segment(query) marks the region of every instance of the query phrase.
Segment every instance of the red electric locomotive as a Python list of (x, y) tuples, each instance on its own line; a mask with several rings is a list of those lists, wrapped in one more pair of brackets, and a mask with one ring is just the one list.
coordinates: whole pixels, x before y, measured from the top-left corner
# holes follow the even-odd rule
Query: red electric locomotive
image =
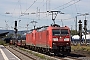
[(70, 36), (70, 30), (67, 26), (63, 27), (58, 26), (60, 25), (55, 24), (53, 25), (44, 27), (46, 26), (43, 26), (43, 27), (36, 29), (38, 30), (34, 29), (36, 30), (33, 30), (33, 32), (26, 34), (26, 45), (30, 46), (30, 48), (34, 48), (33, 49), (45, 52), (49, 52), (47, 53), (51, 52), (56, 53), (54, 54), (59, 53), (70, 53), (71, 51), (71, 46), (70, 41), (71, 43), (70, 39), (71, 41)]
[(26, 45), (27, 47), (33, 49), (31, 48), (35, 47), (35, 35), (37, 31), (35, 30), (34, 30), (31, 32), (26, 34)]

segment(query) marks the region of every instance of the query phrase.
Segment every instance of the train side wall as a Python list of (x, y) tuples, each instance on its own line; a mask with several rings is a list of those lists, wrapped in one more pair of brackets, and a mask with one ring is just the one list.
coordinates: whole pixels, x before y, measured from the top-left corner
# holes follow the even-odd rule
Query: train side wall
[(36, 33), (36, 46), (39, 47), (48, 48), (49, 44), (48, 43), (48, 33), (46, 29), (45, 31), (41, 31)]
[(32, 33), (28, 33), (27, 35), (26, 33), (26, 45), (32, 45), (33, 44), (32, 39), (33, 41), (33, 37)]

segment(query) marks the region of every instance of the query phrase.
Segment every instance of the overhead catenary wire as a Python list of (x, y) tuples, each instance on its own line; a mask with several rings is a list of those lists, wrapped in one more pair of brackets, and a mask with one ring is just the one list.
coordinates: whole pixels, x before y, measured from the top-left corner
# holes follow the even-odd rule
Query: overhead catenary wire
[(77, 13), (78, 11), (75, 3), (75, 8)]
[(75, 2), (74, 3), (67, 6), (61, 9), (58, 10), (62, 10), (71, 6), (81, 1), (81, 0)]
[[(75, 8), (75, 10), (76, 12), (73, 12), (73, 5), (71, 8), (71, 13), (73, 17), (74, 15), (74, 18), (77, 13), (78, 11), (77, 6), (76, 5), (78, 4), (74, 4)], [(74, 2), (76, 2), (75, 0)], [(75, 15), (74, 13), (75, 13), (76, 13)]]
[[(42, 6), (44, 7), (45, 6), (46, 11), (49, 10), (50, 12), (50, 1), (52, 0), (46, 0), (44, 4), (44, 0), (43, 1), (43, 5)], [(48, 13), (47, 15), (47, 12), (39, 12), (37, 12), (39, 13), (43, 13), (44, 14), (45, 13), (47, 18)], [(43, 9), (44, 9), (45, 8), (43, 8)]]
[[(25, 11), (24, 13), (28, 11), (37, 1), (38, 0), (35, 0)], [(21, 13), (17, 19), (18, 19), (22, 16)]]
[(26, 10), (24, 13), (28, 10), (35, 4), (37, 0), (35, 0)]
[[(67, 20), (74, 19), (74, 17), (70, 17), (72, 18), (62, 19), (62, 20)], [(61, 19), (57, 19), (57, 20), (61, 20)]]
[(18, 0), (18, 2), (20, 6), (21, 13), (22, 13), (21, 2), (21, 0)]
[(62, 5), (55, 8), (53, 9), (56, 9), (66, 5), (74, 1), (75, 0), (72, 0)]
[[(75, 2), (73, 4), (71, 4), (61, 9), (59, 9), (60, 11), (71, 6), (79, 2), (79, 1), (81, 1), (81, 0), (79, 0)], [(66, 3), (67, 3), (58, 7), (57, 8), (64, 6), (64, 5), (66, 5), (76, 0), (72, 0)], [(47, 0), (46, 0), (46, 10), (47, 10)], [(43, 18), (45, 18), (44, 16)], [(54, 9), (55, 9), (55, 8)], [(47, 14), (46, 14), (47, 15)], [(47, 17), (47, 16), (46, 17)]]
[[(35, 2), (34, 0), (34, 3), (27, 9), (26, 9), (25, 13)], [(70, 2), (66, 3), (67, 4)], [(38, 0), (36, 0), (36, 1), (37, 1)], [(72, 0), (72, 1), (73, 1), (74, 0)]]
[(51, 1), (52, 0), (49, 0), (49, 10), (50, 12)]

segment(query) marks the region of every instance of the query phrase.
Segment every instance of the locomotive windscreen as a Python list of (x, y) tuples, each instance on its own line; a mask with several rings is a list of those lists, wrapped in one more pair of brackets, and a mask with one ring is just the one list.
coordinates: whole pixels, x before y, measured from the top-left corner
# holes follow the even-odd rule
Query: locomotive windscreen
[(59, 29), (57, 30), (52, 30), (53, 36), (59, 36), (57, 35), (61, 36), (59, 35), (65, 35), (69, 34), (67, 29), (60, 29), (62, 30)]
[(62, 29), (61, 32), (61, 34), (69, 34), (67, 29), (65, 30)]

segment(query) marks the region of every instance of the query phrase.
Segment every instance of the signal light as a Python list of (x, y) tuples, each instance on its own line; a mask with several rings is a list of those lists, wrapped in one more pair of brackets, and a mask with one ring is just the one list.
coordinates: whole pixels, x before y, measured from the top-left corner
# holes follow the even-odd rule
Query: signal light
[(15, 28), (14, 29), (16, 34), (17, 32), (17, 21), (15, 21)]
[(79, 24), (79, 31), (83, 30), (82, 29), (82, 24)]
[(87, 20), (84, 20), (84, 28), (83, 28), (86, 32), (87, 30)]
[(81, 36), (82, 28), (82, 24), (79, 24), (79, 31), (78, 35)]
[(15, 26), (17, 26), (17, 21), (15, 21)]
[(87, 20), (84, 20), (84, 25), (87, 25)]

